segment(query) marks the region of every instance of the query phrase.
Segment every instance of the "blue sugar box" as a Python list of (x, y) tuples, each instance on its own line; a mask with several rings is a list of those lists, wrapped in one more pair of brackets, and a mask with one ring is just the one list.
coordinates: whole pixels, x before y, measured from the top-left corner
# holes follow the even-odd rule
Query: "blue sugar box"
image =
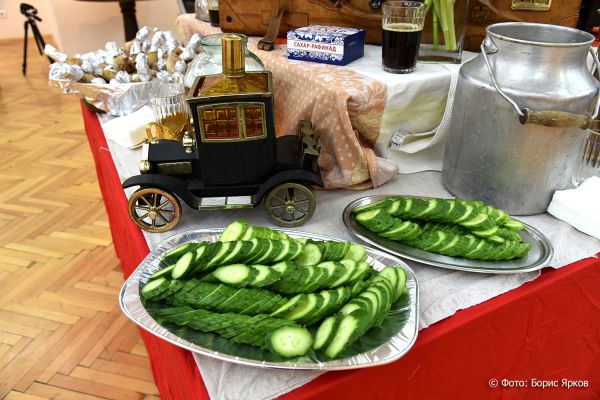
[(338, 65), (345, 65), (362, 57), (364, 53), (364, 47), (365, 31), (362, 29), (317, 25), (310, 25), (288, 32), (287, 35), (287, 45), (288, 59), (317, 62)]

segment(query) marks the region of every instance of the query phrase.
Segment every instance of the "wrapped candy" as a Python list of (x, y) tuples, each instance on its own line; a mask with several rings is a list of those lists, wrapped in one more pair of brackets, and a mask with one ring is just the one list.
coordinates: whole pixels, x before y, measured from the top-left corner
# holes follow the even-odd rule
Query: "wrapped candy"
[(158, 59), (165, 59), (167, 58), (169, 53), (166, 48), (159, 48), (157, 51), (157, 55)]
[(170, 80), (172, 82), (182, 83), (183, 84), (184, 75), (181, 73), (176, 71), (171, 75)]
[[(147, 101), (148, 88), (153, 86), (153, 80), (160, 79), (169, 82), (182, 82), (187, 66), (187, 62), (192, 60), (200, 50), (200, 35), (194, 34), (185, 47), (175, 39), (172, 32), (143, 27), (136, 33), (136, 38), (120, 46), (114, 41), (106, 43), (104, 48), (91, 52), (69, 56), (50, 46), (46, 46), (45, 53), (56, 62), (50, 67), (49, 78), (51, 86), (61, 90), (65, 93), (78, 93), (95, 106), (116, 115), (123, 115), (131, 112)], [(134, 82), (137, 85), (127, 85)]]
[(109, 57), (113, 58), (118, 55), (123, 53), (123, 50), (119, 48), (116, 42), (112, 41), (106, 43), (105, 47), (107, 54)]
[(84, 58), (82, 61), (81, 67), (85, 73), (95, 75), (102, 75), (102, 68), (98, 62), (93, 59), (89, 58)]
[(62, 63), (65, 63), (67, 59), (67, 54), (61, 52), (56, 49), (56, 48), (49, 44), (46, 44), (44, 48), (44, 53), (54, 61)]
[(81, 67), (77, 65), (68, 64), (59, 62), (55, 62), (50, 66), (49, 77), (51, 79), (55, 79), (59, 80), (62, 79), (77, 82), (83, 77), (84, 73)]
[(129, 51), (129, 56), (133, 58), (138, 54), (142, 52), (142, 47), (140, 41), (136, 39), (135, 39), (131, 41), (131, 45)]
[[(118, 83), (131, 83), (131, 78), (130, 74), (125, 71), (118, 71), (114, 79), (115, 82)], [(113, 83), (112, 81), (111, 79), (111, 83)]]
[(176, 62), (175, 67), (175, 73), (185, 74), (187, 68), (187, 64), (185, 61), (181, 60), (180, 60)]
[(162, 80), (167, 80), (170, 78), (171, 74), (167, 71), (166, 70), (164, 71), (159, 71), (156, 76), (157, 79)]
[(165, 33), (164, 31), (165, 44), (167, 51), (170, 52), (174, 51), (174, 50), (179, 48), (180, 44), (180, 42), (176, 39), (174, 37), (171, 31), (166, 31)]
[(164, 32), (160, 31), (156, 31), (152, 37), (151, 42), (151, 50), (155, 50), (156, 51), (161, 48), (164, 48), (165, 44), (165, 36)]
[(150, 28), (146, 26), (141, 27), (136, 34), (136, 39), (141, 43), (146, 42), (150, 33)]
[(148, 82), (152, 77), (152, 72), (149, 65), (148, 60), (148, 56), (142, 53), (136, 57), (136, 65), (135, 63), (137, 74), (142, 82)]
[(190, 39), (188, 43), (183, 51), (180, 55), (181, 58), (186, 61), (191, 61), (195, 56), (198, 52), (199, 45), (201, 38), (196, 32)]

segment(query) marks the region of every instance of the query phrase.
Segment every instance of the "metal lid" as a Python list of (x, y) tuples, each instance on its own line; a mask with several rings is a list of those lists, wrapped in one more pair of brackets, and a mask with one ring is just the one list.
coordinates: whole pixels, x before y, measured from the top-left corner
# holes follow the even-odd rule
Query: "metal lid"
[(224, 75), (229, 76), (239, 76), (244, 75), (245, 71), (244, 37), (236, 34), (223, 34), (222, 39), (222, 70)]
[(592, 34), (573, 28), (555, 25), (535, 23), (517, 22), (507, 22), (489, 25), (486, 29), (487, 34), (492, 38), (511, 42), (515, 43), (547, 47), (578, 47), (583, 46), (588, 47), (594, 42), (594, 37)]

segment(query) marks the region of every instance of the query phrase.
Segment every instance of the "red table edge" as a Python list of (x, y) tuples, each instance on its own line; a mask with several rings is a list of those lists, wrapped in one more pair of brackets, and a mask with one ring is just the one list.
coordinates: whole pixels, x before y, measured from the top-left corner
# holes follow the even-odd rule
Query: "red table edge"
[[(105, 151), (110, 156), (107, 144), (97, 115), (82, 105), (84, 123), (96, 165), (99, 182), (108, 214), (119, 217), (120, 223), (126, 225), (128, 240), (127, 246), (122, 246), (119, 240), (122, 236), (113, 220), (109, 219), (115, 249), (122, 262), (125, 277), (129, 276), (149, 251), (147, 243), (140, 229), (131, 222), (127, 214), (127, 199), (123, 191), (114, 196), (109, 190), (108, 184), (120, 186), (121, 181), (111, 156), (109, 163), (101, 163), (101, 152)], [(191, 352), (170, 344), (140, 329), (150, 356), (153, 374), (162, 397), (166, 398), (181, 398), (208, 399), (209, 397)], [(460, 310), (453, 316), (438, 322), (419, 332), (419, 337), (413, 349), (418, 349), (438, 339), (448, 332), (471, 322), (488, 313), (501, 309), (511, 302), (521, 299), (542, 288), (550, 286), (599, 262), (597, 257), (589, 258), (558, 269), (545, 268), (539, 278), (511, 291), (464, 310)], [(329, 386), (346, 374), (347, 379), (362, 370), (323, 374), (312, 382), (284, 395), (283, 398), (304, 398), (315, 385)], [(193, 365), (192, 369), (178, 369), (179, 384), (175, 385), (164, 379), (165, 374), (173, 375), (168, 366), (163, 362), (159, 363), (154, 361), (164, 355), (164, 347), (169, 347), (168, 351), (173, 353), (173, 362), (182, 362), (186, 365)], [(179, 390), (173, 391), (174, 385), (178, 388), (188, 387), (189, 391), (183, 392)], [(180, 385), (187, 381), (190, 385)], [(177, 392), (183, 397), (178, 397)], [(197, 382), (199, 386), (193, 386)], [(162, 351), (157, 349), (163, 347)]]

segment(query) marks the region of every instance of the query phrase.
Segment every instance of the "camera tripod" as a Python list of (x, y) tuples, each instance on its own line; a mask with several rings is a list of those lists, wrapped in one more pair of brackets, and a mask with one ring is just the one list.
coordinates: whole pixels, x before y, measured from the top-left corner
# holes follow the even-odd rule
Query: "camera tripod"
[[(24, 25), (24, 48), (22, 70), (22, 74), (26, 76), (27, 62), (27, 55), (28, 33), (28, 28), (31, 27), (38, 50), (40, 55), (44, 55), (43, 50), (45, 46), (45, 42), (37, 26), (36, 21), (42, 22), (41, 18), (37, 16), (38, 10), (34, 7), (30, 5), (25, 3), (20, 3), (20, 11), (26, 18)], [(50, 58), (47, 59), (51, 62)]]

